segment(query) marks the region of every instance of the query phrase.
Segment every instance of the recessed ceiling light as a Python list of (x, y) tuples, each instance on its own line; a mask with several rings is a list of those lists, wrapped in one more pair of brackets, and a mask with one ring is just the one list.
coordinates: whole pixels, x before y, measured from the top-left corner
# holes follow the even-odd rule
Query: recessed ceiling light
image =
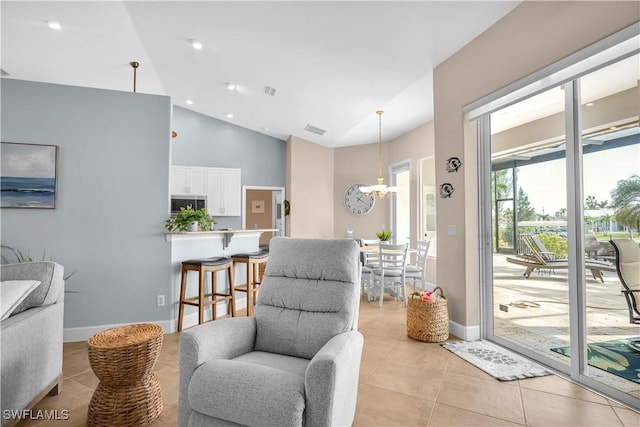
[(226, 113), (226, 117), (230, 119), (232, 119), (234, 117), (233, 113)]
[(189, 99), (187, 99), (186, 102), (186, 104), (191, 105), (193, 105), (193, 100)]
[(617, 128), (617, 126), (612, 126), (608, 129), (612, 130), (616, 130)]
[(47, 24), (49, 28), (56, 30), (60, 30), (62, 27), (62, 26), (61, 22), (57, 21), (46, 21)]
[(228, 90), (235, 90), (237, 86), (233, 83), (229, 82), (226, 82), (224, 83)]
[(192, 47), (198, 50), (202, 49), (203, 46), (201, 42), (195, 39), (192, 39), (191, 42)]
[(592, 102), (591, 102), (584, 104), (588, 107), (590, 107), (594, 105)]

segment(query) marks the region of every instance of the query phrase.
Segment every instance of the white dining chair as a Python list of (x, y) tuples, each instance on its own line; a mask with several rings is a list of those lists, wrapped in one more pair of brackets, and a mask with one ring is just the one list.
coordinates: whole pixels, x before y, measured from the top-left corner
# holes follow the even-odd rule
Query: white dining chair
[(413, 291), (416, 292), (416, 281), (419, 281), (421, 290), (425, 290), (425, 285), (426, 261), (430, 245), (430, 241), (417, 241), (416, 251), (415, 264), (407, 264), (405, 271), (405, 278), (413, 283)]
[(378, 290), (379, 306), (383, 306), (384, 293), (388, 292), (404, 302), (402, 303), (406, 308), (407, 302), (405, 287), (405, 272), (408, 243), (395, 245), (381, 243), (379, 246), (379, 267), (373, 268), (373, 288)]
[(361, 280), (361, 295), (367, 295), (370, 302), (371, 298), (371, 291), (373, 284), (373, 272), (374, 268), (379, 267), (379, 248), (380, 241), (376, 239), (360, 239), (362, 265)]

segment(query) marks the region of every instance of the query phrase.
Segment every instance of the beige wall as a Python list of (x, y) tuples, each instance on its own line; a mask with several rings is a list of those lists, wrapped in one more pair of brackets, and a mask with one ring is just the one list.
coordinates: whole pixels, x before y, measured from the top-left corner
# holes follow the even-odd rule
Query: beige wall
[(334, 220), (333, 216), (334, 206), (334, 149), (318, 145), (292, 135), (287, 142), (286, 162), (287, 160), (286, 190), (287, 198), (290, 202), (290, 214), (287, 218), (287, 235), (292, 237), (307, 238), (334, 238)]
[[(361, 145), (337, 148), (334, 151), (335, 172), (334, 191), (334, 233), (335, 237), (347, 237), (347, 230), (353, 230), (355, 239), (375, 239), (375, 232), (381, 230), (383, 225), (389, 228), (389, 200), (376, 200), (372, 209), (367, 215), (352, 215), (344, 206), (344, 197), (346, 189), (353, 184), (371, 185), (376, 182), (378, 174), (378, 144)], [(388, 178), (386, 172), (388, 143), (382, 143), (383, 176), (388, 184)]]
[[(390, 208), (388, 199), (376, 200), (374, 207), (368, 214), (361, 216), (350, 214), (344, 206), (343, 200), (346, 189), (351, 185), (357, 183), (368, 185), (375, 183), (378, 173), (378, 144), (367, 144), (355, 146), (337, 148), (334, 155), (335, 169), (335, 237), (341, 237), (346, 236), (348, 230), (354, 230), (354, 238), (375, 238), (375, 232), (380, 230), (384, 226), (390, 229)], [(389, 165), (407, 160), (411, 161), (411, 190), (412, 194), (411, 243), (415, 245), (418, 229), (417, 207), (418, 181), (418, 168), (419, 160), (434, 154), (433, 122), (430, 122), (382, 145), (382, 170), (385, 184), (390, 185), (388, 171)]]
[[(464, 326), (478, 325), (478, 254), (476, 146), (475, 125), (465, 122), (462, 109), (466, 105), (557, 61), (637, 21), (640, 16), (640, 5), (636, 2), (570, 2), (524, 2), (501, 20), (435, 69), (434, 74), (435, 139), (436, 173), (436, 183), (451, 182), (456, 189), (451, 199), (440, 199), (437, 207), (438, 237), (437, 284), (444, 288), (449, 299), (449, 312), (452, 320)], [(444, 168), (446, 159), (452, 156), (461, 156), (463, 167), (455, 174), (448, 174)], [(456, 236), (447, 236), (448, 225), (456, 225)]]

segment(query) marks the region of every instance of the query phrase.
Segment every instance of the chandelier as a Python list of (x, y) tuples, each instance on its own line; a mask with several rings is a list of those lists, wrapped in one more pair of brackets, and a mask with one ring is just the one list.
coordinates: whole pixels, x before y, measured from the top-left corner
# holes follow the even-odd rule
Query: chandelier
[(383, 199), (388, 196), (396, 195), (399, 191), (399, 187), (393, 186), (388, 186), (383, 183), (384, 179), (382, 175), (381, 146), (382, 148), (381, 125), (381, 120), (383, 112), (385, 111), (379, 110), (375, 112), (379, 117), (379, 130), (378, 153), (378, 159), (379, 171), (377, 180), (377, 184), (368, 186), (362, 186), (358, 189), (366, 196), (373, 195), (379, 199)]

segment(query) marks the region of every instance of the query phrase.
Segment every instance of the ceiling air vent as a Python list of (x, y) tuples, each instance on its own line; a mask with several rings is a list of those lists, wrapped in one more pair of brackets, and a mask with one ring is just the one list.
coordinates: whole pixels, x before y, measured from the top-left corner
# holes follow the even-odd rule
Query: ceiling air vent
[(304, 129), (309, 132), (320, 135), (323, 135), (326, 131), (327, 130), (323, 129), (317, 127), (310, 124), (307, 124)]
[(267, 95), (271, 96), (275, 96), (276, 90), (275, 88), (268, 86), (264, 86), (264, 93)]

